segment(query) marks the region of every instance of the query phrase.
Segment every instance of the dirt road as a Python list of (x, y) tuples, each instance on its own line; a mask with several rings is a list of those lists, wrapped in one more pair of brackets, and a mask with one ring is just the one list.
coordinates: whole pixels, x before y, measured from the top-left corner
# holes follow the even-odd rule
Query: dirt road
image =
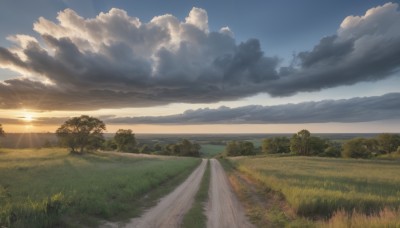
[(209, 196), (209, 200), (206, 211), (208, 220), (207, 225), (208, 228), (239, 228), (254, 227), (248, 220), (245, 215), (244, 210), (236, 197), (232, 191), (230, 186), (226, 175), (220, 163), (215, 159), (210, 159), (211, 171), (211, 179)]
[(190, 208), (194, 200), (194, 197), (198, 189), (208, 161), (204, 158), (202, 162), (199, 166), (188, 178), (171, 193), (160, 200), (160, 201), (155, 207), (151, 208), (140, 217), (132, 219), (125, 227), (146, 228), (164, 227), (169, 228), (180, 227), (180, 224), (184, 215)]

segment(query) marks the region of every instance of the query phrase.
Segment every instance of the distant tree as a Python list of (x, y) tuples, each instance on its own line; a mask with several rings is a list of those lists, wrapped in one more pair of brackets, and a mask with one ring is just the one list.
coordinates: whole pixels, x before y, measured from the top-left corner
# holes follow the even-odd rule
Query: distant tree
[(365, 139), (361, 138), (356, 138), (349, 140), (343, 144), (342, 156), (346, 158), (368, 158), (372, 156), (372, 154), (370, 150), (368, 150)]
[(158, 143), (156, 143), (153, 147), (154, 150), (157, 151), (162, 151), (162, 145)]
[(368, 152), (370, 152), (371, 154), (375, 154), (382, 153), (379, 150), (379, 145), (378, 141), (374, 138), (364, 138), (363, 141), (363, 143)]
[(107, 140), (106, 140), (103, 145), (103, 146), (105, 150), (109, 150), (113, 151), (117, 150), (118, 146), (117, 148), (117, 144), (116, 144), (114, 139), (112, 138)]
[(270, 154), (279, 153), (289, 153), (290, 151), (290, 140), (286, 137), (274, 137), (272, 138), (268, 138), (263, 140), (262, 145), (262, 152), (265, 153), (272, 153)]
[(226, 151), (227, 156), (239, 156), (240, 154), (240, 148), (237, 142), (235, 141), (231, 141), (229, 142), (228, 142), (225, 148), (225, 153)]
[(293, 135), (290, 141), (290, 149), (292, 153), (295, 153), (301, 155), (309, 155), (310, 151), (310, 139), (311, 135), (309, 131), (304, 129)]
[(254, 155), (256, 152), (254, 145), (252, 142), (244, 141), (230, 141), (232, 142), (228, 142), (225, 148), (225, 153), (226, 151), (227, 156), (233, 156), (250, 155)]
[(46, 139), (44, 142), (42, 147), (45, 148), (51, 148), (53, 146), (51, 142), (49, 141), (51, 140)]
[(179, 153), (179, 146), (173, 143), (169, 143), (171, 144), (167, 144), (164, 148), (164, 150), (163, 154), (168, 155), (178, 155)]
[(114, 140), (117, 146), (118, 151), (131, 152), (133, 152), (135, 149), (137, 143), (135, 137), (135, 136), (130, 129), (127, 130), (123, 129), (119, 129), (114, 136)]
[(255, 155), (256, 153), (255, 148), (253, 143), (248, 141), (241, 141), (240, 143), (239, 141), (240, 154), (246, 156), (251, 155)]
[(139, 152), (141, 153), (148, 154), (152, 151), (150, 147), (151, 146), (146, 145), (148, 144), (143, 144), (140, 148)]
[(329, 140), (318, 137), (311, 136), (309, 139), (309, 155), (316, 156), (323, 156), (323, 154), (328, 146), (328, 144)]
[(187, 139), (183, 139), (177, 146), (179, 147), (179, 155), (184, 156), (189, 156), (191, 152), (192, 143), (188, 140)]
[(77, 149), (79, 148), (79, 153), (83, 153), (84, 149), (91, 148), (98, 148), (99, 141), (103, 139), (103, 132), (106, 128), (105, 124), (100, 120), (96, 118), (85, 115), (80, 116), (72, 118), (68, 120), (57, 129), (56, 134), (62, 144), (68, 146), (71, 150), (71, 152), (76, 153), (78, 152)]
[(400, 146), (400, 136), (396, 134), (395, 134), (384, 133), (377, 136), (377, 140), (379, 147), (380, 150), (384, 153), (390, 153), (396, 151), (397, 147)]
[(178, 152), (180, 156), (191, 156), (196, 157), (200, 156), (200, 151), (201, 147), (199, 144), (190, 142), (189, 140), (185, 139), (184, 138), (181, 142), (176, 145), (178, 148)]
[(2, 124), (0, 124), (0, 137), (4, 137), (5, 136), (5, 132), (2, 127)]
[(321, 156), (330, 157), (340, 157), (341, 155), (342, 147), (340, 143), (336, 142), (329, 141), (328, 144), (328, 145), (325, 149), (323, 154), (319, 155)]
[(192, 143), (191, 152), (191, 156), (198, 157), (200, 156), (200, 152), (201, 148), (200, 144), (196, 143)]
[[(1, 123), (0, 125), (0, 137), (5, 137), (5, 131), (3, 129)], [(0, 146), (1, 148), (1, 144), (0, 142)]]

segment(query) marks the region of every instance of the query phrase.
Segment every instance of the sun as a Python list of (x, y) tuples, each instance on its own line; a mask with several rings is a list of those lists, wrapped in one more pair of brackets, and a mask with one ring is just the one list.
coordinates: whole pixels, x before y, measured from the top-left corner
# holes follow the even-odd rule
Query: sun
[(27, 122), (32, 122), (33, 119), (33, 115), (29, 113), (25, 113), (23, 116), (23, 120)]

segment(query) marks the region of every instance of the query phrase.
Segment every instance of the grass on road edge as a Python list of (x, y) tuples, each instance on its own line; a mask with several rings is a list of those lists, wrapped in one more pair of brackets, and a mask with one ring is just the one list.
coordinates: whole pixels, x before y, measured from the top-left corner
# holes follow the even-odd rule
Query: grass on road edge
[(195, 200), (193, 204), (191, 209), (186, 213), (183, 219), (182, 226), (182, 227), (187, 228), (201, 228), (206, 227), (206, 221), (207, 219), (205, 213), (205, 203), (207, 202), (208, 198), (208, 194), (210, 182), (210, 162), (208, 159), (207, 164), (207, 166), (204, 174), (202, 178), (198, 192), (196, 193)]

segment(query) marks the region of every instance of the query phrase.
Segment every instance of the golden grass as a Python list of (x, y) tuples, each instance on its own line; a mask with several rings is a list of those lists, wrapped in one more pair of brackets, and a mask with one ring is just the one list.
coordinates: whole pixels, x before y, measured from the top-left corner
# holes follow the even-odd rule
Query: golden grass
[(334, 218), (339, 211), (350, 213), (357, 211), (354, 215), (372, 215), (383, 211), (387, 214), (391, 214), (387, 210), (392, 210), (396, 211), (400, 206), (400, 174), (399, 170), (400, 164), (398, 161), (389, 161), (367, 160), (322, 158), (306, 157), (270, 157), (245, 157), (230, 159), (238, 170), (249, 175), (266, 186), (276, 191), (282, 192), (287, 202), (291, 205), (298, 215), (306, 217), (310, 219), (325, 219)]

